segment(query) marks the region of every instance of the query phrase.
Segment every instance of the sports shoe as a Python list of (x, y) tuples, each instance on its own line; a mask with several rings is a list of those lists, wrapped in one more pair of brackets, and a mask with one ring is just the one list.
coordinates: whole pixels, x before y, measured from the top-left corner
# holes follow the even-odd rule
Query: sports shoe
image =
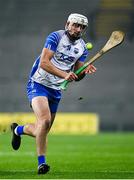
[(49, 166), (46, 164), (41, 164), (38, 168), (38, 174), (45, 174), (50, 170), (50, 166)]
[(19, 125), (17, 123), (13, 123), (11, 124), (12, 138), (12, 143), (11, 141), (12, 145), (12, 146), (14, 150), (18, 150), (20, 146), (21, 142), (21, 136), (15, 134), (14, 129), (15, 131), (15, 128)]

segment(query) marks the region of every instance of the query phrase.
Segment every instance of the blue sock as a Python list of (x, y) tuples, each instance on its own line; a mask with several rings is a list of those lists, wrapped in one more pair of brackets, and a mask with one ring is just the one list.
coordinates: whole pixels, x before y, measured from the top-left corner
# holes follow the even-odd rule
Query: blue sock
[(22, 135), (24, 132), (24, 126), (17, 126), (15, 130), (17, 134), (18, 135)]
[(44, 163), (45, 165), (46, 161), (45, 156), (44, 155), (40, 155), (39, 157), (38, 155), (38, 166), (39, 166)]

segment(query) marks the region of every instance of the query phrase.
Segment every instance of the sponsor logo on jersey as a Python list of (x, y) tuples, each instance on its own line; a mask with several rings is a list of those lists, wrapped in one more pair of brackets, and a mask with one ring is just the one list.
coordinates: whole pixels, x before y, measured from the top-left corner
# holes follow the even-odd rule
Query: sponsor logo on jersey
[(75, 57), (66, 55), (65, 54), (58, 51), (57, 50), (57, 54), (56, 58), (64, 61), (73, 62), (75, 59)]

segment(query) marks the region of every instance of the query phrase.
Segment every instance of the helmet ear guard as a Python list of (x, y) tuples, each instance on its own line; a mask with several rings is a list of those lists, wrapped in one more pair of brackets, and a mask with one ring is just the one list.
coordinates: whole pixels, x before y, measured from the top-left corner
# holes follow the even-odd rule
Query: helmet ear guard
[(65, 27), (66, 32), (68, 30), (68, 26), (70, 22), (66, 22)]

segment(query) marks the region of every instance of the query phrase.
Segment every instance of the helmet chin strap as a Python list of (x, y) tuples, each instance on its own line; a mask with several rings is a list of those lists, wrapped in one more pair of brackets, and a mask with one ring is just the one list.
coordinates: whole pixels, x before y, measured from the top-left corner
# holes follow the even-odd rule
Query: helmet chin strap
[(66, 33), (69, 39), (74, 42), (75, 41), (81, 38), (81, 33), (80, 35), (76, 37), (72, 35), (70, 35), (69, 30), (66, 30)]

